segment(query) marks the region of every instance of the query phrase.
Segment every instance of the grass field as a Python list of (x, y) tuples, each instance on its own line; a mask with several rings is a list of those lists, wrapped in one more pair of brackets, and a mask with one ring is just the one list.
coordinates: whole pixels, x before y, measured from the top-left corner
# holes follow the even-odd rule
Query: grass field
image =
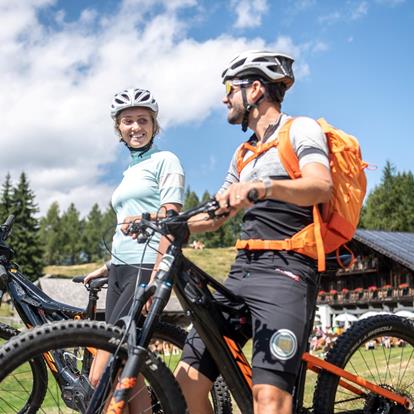
[[(197, 250), (189, 248), (183, 249), (185, 255), (198, 266), (211, 275), (222, 281), (226, 276), (235, 257), (237, 251), (233, 248), (220, 248)], [(70, 266), (46, 266), (43, 273), (47, 274), (70, 277), (81, 274), (86, 274), (103, 265), (103, 261), (101, 262)]]

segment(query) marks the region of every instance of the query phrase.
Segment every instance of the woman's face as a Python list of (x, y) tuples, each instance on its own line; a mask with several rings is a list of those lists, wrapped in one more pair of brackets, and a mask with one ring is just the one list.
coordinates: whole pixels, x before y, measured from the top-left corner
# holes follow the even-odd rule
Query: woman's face
[(152, 115), (149, 109), (137, 107), (125, 109), (121, 112), (118, 118), (118, 127), (123, 140), (124, 140), (130, 148), (140, 148), (149, 143), (153, 135), (154, 129), (154, 125)]

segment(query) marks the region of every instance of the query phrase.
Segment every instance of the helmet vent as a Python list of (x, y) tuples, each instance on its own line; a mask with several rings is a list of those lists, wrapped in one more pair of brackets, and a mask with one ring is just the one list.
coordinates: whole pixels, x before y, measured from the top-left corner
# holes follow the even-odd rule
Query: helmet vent
[(230, 69), (234, 69), (244, 64), (246, 60), (247, 59), (243, 59), (238, 61), (230, 67), (232, 68)]
[(261, 58), (256, 58), (251, 61), (255, 62), (268, 62), (269, 60), (268, 58), (264, 57), (259, 57)]

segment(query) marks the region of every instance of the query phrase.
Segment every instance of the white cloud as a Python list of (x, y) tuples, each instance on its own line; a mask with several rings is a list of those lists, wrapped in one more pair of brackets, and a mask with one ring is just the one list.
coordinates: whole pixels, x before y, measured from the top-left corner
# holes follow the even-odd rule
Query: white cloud
[(363, 1), (359, 3), (351, 10), (351, 18), (352, 20), (356, 20), (361, 18), (367, 15), (368, 11), (368, 3), (367, 1)]
[[(343, 4), (341, 9), (335, 10), (329, 13), (320, 15), (318, 18), (318, 22), (321, 24), (328, 25), (339, 24), (339, 22), (347, 22), (351, 21), (358, 20), (364, 17), (368, 14), (369, 6), (369, 2), (364, 0), (360, 1), (349, 0)], [(391, 0), (378, 0), (381, 1), (393, 1)]]
[(330, 13), (319, 16), (318, 21), (319, 23), (324, 24), (331, 25), (337, 23), (342, 17), (340, 12), (339, 11), (335, 11)]
[(406, 2), (406, 0), (376, 0), (377, 3), (381, 4), (386, 6), (395, 7)]
[[(297, 78), (309, 74), (309, 68), (302, 58), (303, 49), (288, 37), (280, 37), (270, 44), (259, 38), (249, 39), (223, 35), (203, 41), (188, 38), (186, 22), (177, 17), (179, 8), (194, 8), (196, 2), (192, 0), (124, 0), (112, 15), (101, 15), (91, 9), (82, 10), (78, 20), (67, 22), (63, 11), (57, 11), (54, 17), (54, 28), (42, 24), (38, 17), (38, 11), (53, 4), (54, 0), (26, 0), (22, 2), (0, 2), (0, 39), (2, 43), (0, 62), (2, 130), (0, 137), (0, 182), (9, 170), (15, 180), (22, 170), (26, 171), (43, 214), (54, 199), (60, 203), (63, 211), (73, 201), (84, 215), (96, 201), (105, 209), (112, 189), (102, 182), (102, 167), (116, 161), (119, 154), (119, 147), (109, 115), (109, 105), (114, 92), (129, 86), (150, 88), (159, 101), (161, 124), (165, 128), (191, 122), (202, 122), (212, 111), (221, 106), (222, 89), (220, 75), (227, 62), (237, 54), (246, 49), (273, 48), (292, 54), (296, 59)], [(155, 3), (162, 6), (156, 15), (151, 8)]]
[(249, 28), (256, 27), (261, 25), (261, 20), (263, 15), (268, 9), (267, 0), (231, 0), (230, 4), (234, 11), (237, 17), (237, 19), (234, 25), (237, 28)]

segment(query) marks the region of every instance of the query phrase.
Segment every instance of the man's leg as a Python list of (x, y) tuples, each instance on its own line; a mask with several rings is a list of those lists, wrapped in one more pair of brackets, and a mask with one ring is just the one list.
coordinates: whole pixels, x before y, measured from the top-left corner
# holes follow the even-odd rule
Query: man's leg
[(253, 386), (253, 392), (254, 414), (292, 414), (292, 397), (289, 393), (278, 388), (272, 385), (262, 384), (257, 384)]
[(208, 396), (213, 384), (207, 377), (194, 368), (189, 365), (185, 362), (181, 361), (175, 371), (176, 378), (183, 392), (190, 414), (213, 414), (213, 410), (209, 400)]

